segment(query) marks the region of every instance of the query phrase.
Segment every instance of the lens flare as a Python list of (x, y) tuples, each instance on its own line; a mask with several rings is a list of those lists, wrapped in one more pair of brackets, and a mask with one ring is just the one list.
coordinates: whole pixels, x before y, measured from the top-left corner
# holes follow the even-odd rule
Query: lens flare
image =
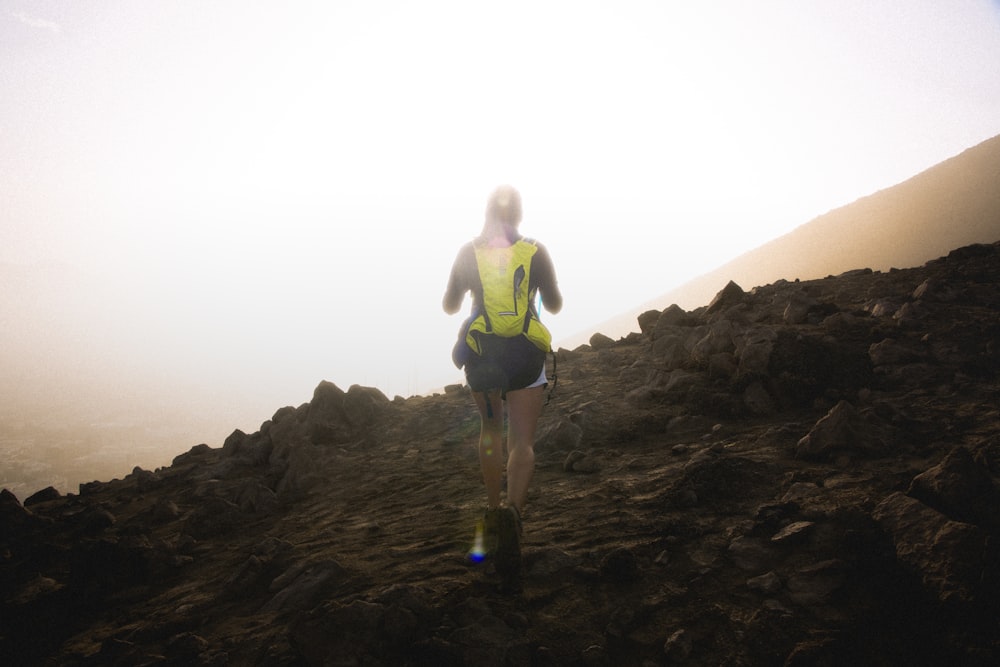
[(486, 554), (484, 546), (484, 524), (481, 519), (476, 525), (473, 545), (468, 553), (468, 559), (478, 564), (485, 559)]

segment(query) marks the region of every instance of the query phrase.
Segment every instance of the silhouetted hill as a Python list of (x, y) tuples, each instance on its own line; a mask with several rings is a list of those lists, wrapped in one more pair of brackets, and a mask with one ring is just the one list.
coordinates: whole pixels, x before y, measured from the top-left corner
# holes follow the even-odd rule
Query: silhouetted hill
[[(651, 301), (632, 309), (600, 325), (598, 330), (619, 336), (635, 330), (635, 316), (651, 308), (661, 309), (673, 303), (689, 309), (706, 302), (730, 279), (741, 285), (762, 285), (781, 278), (806, 280), (838, 274), (861, 266), (884, 271), (894, 267), (916, 266), (958, 247), (975, 243), (989, 243), (1000, 237), (1000, 136), (996, 136), (901, 183), (824, 214), (781, 237), (743, 255)], [(568, 338), (564, 344), (571, 346), (586, 340), (592, 332), (584, 332)]]
[(617, 340), (602, 334), (561, 355), (558, 387), (540, 422), (536, 474), (524, 521), (524, 572), (520, 592), (503, 590), (490, 560), (478, 565), (465, 559), (485, 499), (477, 461), (478, 417), (467, 390), (454, 386), (436, 396), (390, 400), (375, 389), (321, 382), (308, 403), (281, 408), (254, 433), (234, 432), (220, 449), (198, 445), (155, 472), (138, 468), (123, 479), (81, 485), (78, 496), (47, 489), (22, 500), (0, 492), (0, 662), (21, 665), (790, 665), (1000, 665), (1000, 383), (1000, 243), (963, 247), (918, 268), (878, 271), (862, 268), (823, 279), (776, 282), (747, 291), (731, 282), (707, 304), (689, 312), (675, 305), (641, 313), (638, 332)]

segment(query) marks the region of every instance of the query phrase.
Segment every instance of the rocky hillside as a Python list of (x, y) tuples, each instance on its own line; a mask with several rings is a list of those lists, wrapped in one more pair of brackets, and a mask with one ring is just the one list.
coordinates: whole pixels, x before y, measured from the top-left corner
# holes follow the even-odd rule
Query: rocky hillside
[(994, 665), (1000, 663), (1000, 392), (1000, 243), (963, 247), (920, 268), (875, 272), (864, 269), (808, 282), (781, 282), (747, 291), (730, 282), (709, 305), (690, 312), (674, 307), (641, 315), (639, 332), (617, 341), (597, 333), (587, 345), (559, 353), (558, 384), (541, 422), (535, 482), (525, 517), (524, 576), (519, 593), (502, 592), (490, 562), (476, 566), (465, 558), (484, 499), (475, 456), (478, 420), (467, 391), (455, 386), (440, 395), (391, 401), (374, 389), (321, 383), (308, 404), (280, 409), (253, 434), (234, 432), (221, 448), (195, 447), (156, 472), (138, 469), (124, 479), (82, 485), (77, 496), (46, 489), (22, 500), (5, 491), (0, 499), (0, 662), (21, 665), (843, 665)]
[[(733, 280), (742, 285), (759, 285), (783, 278), (815, 279), (861, 266), (884, 271), (894, 267), (916, 266), (959, 247), (981, 243), (989, 243), (1000, 237), (1000, 136), (995, 136), (902, 182), (825, 213), (790, 232), (744, 254), (644, 304), (637, 305), (598, 326), (597, 330), (619, 336), (634, 330), (636, 315), (651, 308), (661, 309), (675, 302), (686, 308), (694, 308), (709, 301), (723, 283)], [(593, 331), (587, 331), (566, 338), (569, 347), (586, 341)]]

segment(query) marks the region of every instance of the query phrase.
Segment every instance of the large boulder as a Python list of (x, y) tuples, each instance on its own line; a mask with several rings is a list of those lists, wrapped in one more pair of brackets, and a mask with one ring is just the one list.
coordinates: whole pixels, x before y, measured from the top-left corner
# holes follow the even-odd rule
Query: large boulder
[(306, 421), (308, 437), (314, 443), (334, 443), (345, 442), (350, 439), (351, 429), (345, 408), (346, 393), (333, 383), (323, 380), (314, 391), (313, 397), (308, 406)]
[(361, 429), (371, 424), (382, 409), (390, 404), (390, 400), (377, 388), (353, 385), (348, 389), (343, 401), (343, 412), (347, 421), (354, 430)]
[(712, 323), (703, 337), (696, 342), (692, 349), (691, 354), (693, 360), (702, 365), (706, 364), (713, 355), (720, 353), (730, 353), (734, 351), (735, 347), (733, 340), (734, 332), (733, 324), (728, 319), (719, 319)]
[(807, 435), (800, 439), (795, 448), (795, 457), (807, 460), (820, 461), (829, 460), (840, 454), (858, 454), (868, 457), (880, 457), (890, 452), (895, 439), (895, 434), (893, 428), (872, 415), (864, 415), (846, 401), (840, 401), (822, 418), (818, 421)]
[(941, 462), (913, 479), (907, 494), (954, 519), (979, 525), (995, 533), (1000, 533), (1000, 494), (987, 467), (975, 459), (966, 447), (957, 447), (949, 452)]
[(706, 314), (714, 314), (725, 310), (730, 307), (744, 303), (747, 295), (743, 289), (733, 281), (729, 281), (725, 287), (717, 293), (706, 309)]
[(376, 419), (382, 409), (392, 403), (379, 389), (352, 385), (346, 393), (331, 382), (323, 381), (317, 387), (305, 413), (305, 432), (308, 439), (315, 444), (334, 444), (347, 442), (355, 438)]
[(898, 561), (905, 569), (918, 577), (925, 588), (942, 602), (960, 606), (992, 601), (996, 596), (1000, 559), (988, 533), (977, 526), (954, 520), (914, 499), (897, 491), (880, 503), (873, 513), (873, 517), (892, 539)]
[(738, 359), (738, 376), (753, 376), (757, 377), (767, 375), (773, 348), (778, 336), (775, 330), (771, 327), (757, 326), (738, 332), (733, 337), (735, 345), (735, 352)]

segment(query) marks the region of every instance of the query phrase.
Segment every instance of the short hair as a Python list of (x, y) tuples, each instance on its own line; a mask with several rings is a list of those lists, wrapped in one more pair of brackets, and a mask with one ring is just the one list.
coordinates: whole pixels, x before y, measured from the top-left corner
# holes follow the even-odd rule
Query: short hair
[(502, 185), (492, 193), (488, 201), (486, 214), (488, 220), (496, 220), (515, 227), (520, 223), (522, 215), (521, 197), (517, 190), (509, 185)]

